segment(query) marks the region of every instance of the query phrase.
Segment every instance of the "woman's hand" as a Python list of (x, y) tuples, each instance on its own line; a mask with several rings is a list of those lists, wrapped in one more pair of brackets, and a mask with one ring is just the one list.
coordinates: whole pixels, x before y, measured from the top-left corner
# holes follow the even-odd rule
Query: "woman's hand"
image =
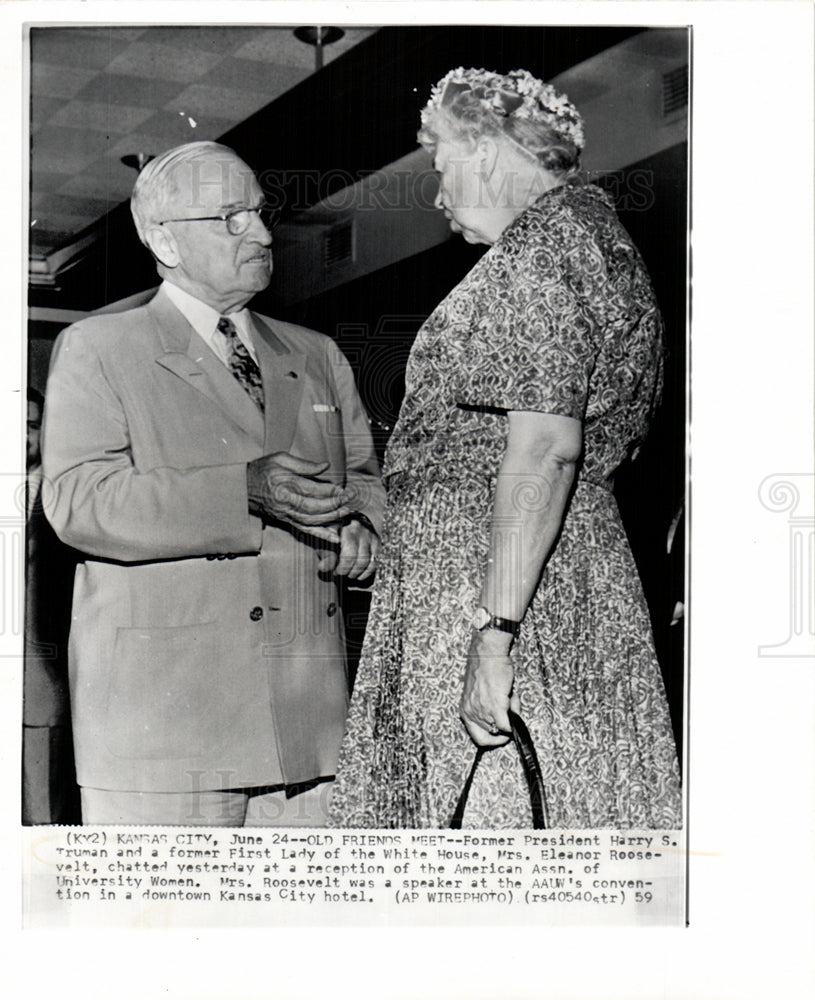
[(520, 708), (517, 696), (512, 693), (514, 676), (514, 670), (509, 654), (510, 635), (497, 630), (488, 629), (474, 633), (469, 650), (460, 714), (470, 736), (478, 746), (497, 747), (506, 744), (510, 740), (509, 708), (518, 713)]

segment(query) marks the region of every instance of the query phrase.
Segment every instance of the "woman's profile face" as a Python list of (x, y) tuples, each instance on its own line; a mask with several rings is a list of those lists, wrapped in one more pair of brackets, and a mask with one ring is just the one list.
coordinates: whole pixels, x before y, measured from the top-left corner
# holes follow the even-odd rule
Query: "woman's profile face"
[(435, 202), (436, 207), (443, 211), (452, 231), (461, 234), (468, 243), (493, 243), (485, 234), (488, 211), (487, 199), (488, 192), (478, 169), (478, 153), (465, 144), (449, 139), (440, 139), (436, 146), (434, 168), (439, 176), (439, 189)]

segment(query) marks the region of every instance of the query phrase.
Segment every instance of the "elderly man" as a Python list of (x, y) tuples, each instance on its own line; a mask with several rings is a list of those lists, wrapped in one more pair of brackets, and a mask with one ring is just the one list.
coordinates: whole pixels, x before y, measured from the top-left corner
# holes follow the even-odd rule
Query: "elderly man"
[(150, 163), (138, 177), (130, 205), (140, 238), (152, 254), (164, 283), (149, 304), (127, 312), (91, 317), (63, 331), (54, 349), (43, 429), (43, 466), (49, 485), (48, 515), (60, 538), (85, 554), (76, 576), (69, 656), (75, 750), (85, 824), (322, 825), (347, 709), (347, 683), (336, 577), (367, 578), (374, 569), (382, 496), (369, 428), (348, 364), (330, 338), (252, 313), (246, 303), (270, 281), (272, 261), (262, 190), (250, 169), (232, 150), (215, 143), (197, 142), (168, 151)]

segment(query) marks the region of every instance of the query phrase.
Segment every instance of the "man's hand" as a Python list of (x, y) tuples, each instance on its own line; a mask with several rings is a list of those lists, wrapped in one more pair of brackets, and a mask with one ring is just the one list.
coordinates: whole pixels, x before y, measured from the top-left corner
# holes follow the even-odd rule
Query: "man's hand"
[(460, 713), (469, 734), (478, 746), (497, 747), (506, 744), (510, 738), (509, 709), (519, 712), (520, 706), (518, 696), (512, 694), (514, 670), (508, 651), (511, 639), (508, 634), (490, 629), (474, 633), (470, 646)]
[(285, 522), (310, 535), (338, 545), (341, 541), (338, 525), (351, 511), (347, 505), (348, 496), (345, 489), (317, 479), (329, 466), (329, 462), (314, 462), (298, 458), (284, 451), (259, 458), (247, 464), (247, 483), (250, 513)]
[(336, 576), (346, 576), (350, 579), (364, 580), (370, 577), (374, 571), (380, 544), (378, 535), (370, 527), (353, 518), (340, 529), (340, 546), (339, 559), (334, 572)]
[(366, 525), (352, 517), (350, 521), (340, 528), (340, 547), (324, 551), (319, 554), (319, 568), (321, 572), (332, 572), (338, 576), (346, 576), (351, 579), (362, 580), (367, 579), (373, 573), (380, 544), (378, 534)]

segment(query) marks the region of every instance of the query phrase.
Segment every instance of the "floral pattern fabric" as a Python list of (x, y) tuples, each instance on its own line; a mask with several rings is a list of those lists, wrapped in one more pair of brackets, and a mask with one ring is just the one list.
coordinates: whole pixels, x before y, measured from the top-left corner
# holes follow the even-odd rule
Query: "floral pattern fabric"
[[(406, 397), (384, 461), (388, 498), (376, 585), (331, 807), (334, 826), (376, 828), (447, 828), (475, 751), (458, 714), (473, 617), (486, 567), (494, 489), (506, 442), (509, 409), (578, 417), (583, 423), (584, 453), (564, 522), (512, 651), (520, 708), (538, 749), (552, 825), (575, 828), (675, 828), (681, 824), (679, 771), (670, 720), (643, 593), (612, 491), (611, 475), (643, 439), (662, 385), (662, 325), (645, 267), (604, 193), (590, 186), (562, 186), (544, 195), (515, 221), (430, 316), (417, 336), (406, 371)], [(473, 828), (522, 828), (532, 824), (528, 796), (516, 751), (511, 744), (484, 755), (471, 791), (463, 825)], [(507, 544), (525, 544), (518, 525), (506, 524)], [(518, 505), (538, 502), (527, 490), (518, 492)]]

